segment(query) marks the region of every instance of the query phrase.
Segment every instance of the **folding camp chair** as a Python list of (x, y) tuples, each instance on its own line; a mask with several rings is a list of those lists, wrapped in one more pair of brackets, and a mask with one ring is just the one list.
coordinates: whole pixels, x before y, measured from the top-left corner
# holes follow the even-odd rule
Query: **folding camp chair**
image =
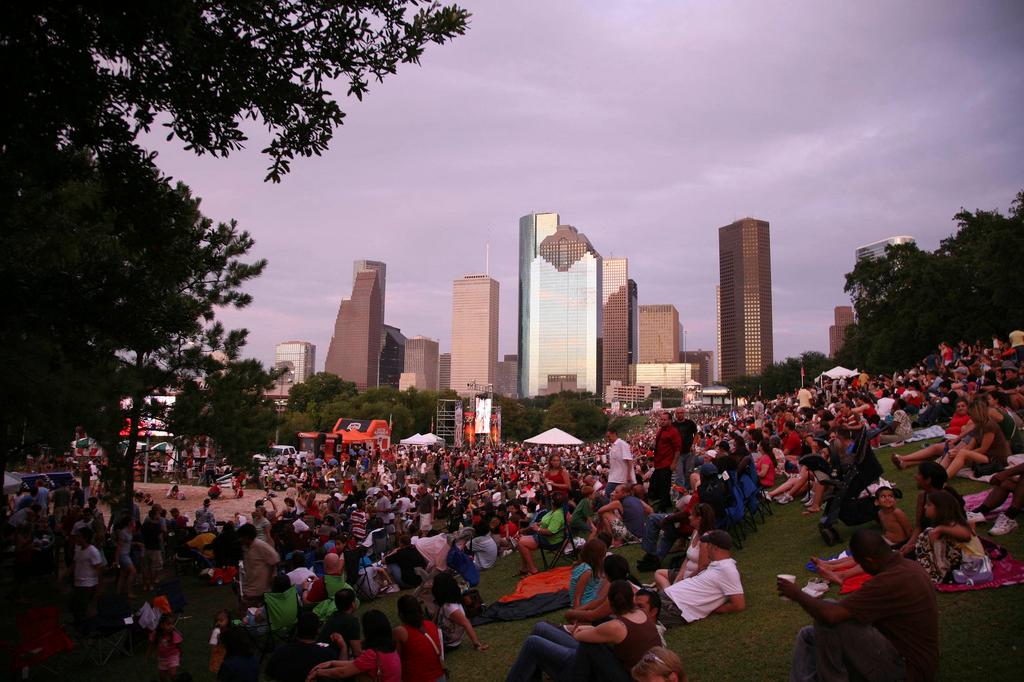
[(335, 613), (337, 609), (335, 599), (336, 594), (343, 589), (350, 589), (357, 594), (356, 601), (356, 607), (359, 608), (359, 601), (358, 594), (354, 588), (350, 585), (344, 577), (328, 575), (323, 577), (325, 590), (327, 597), (313, 608), (313, 612), (325, 622), (329, 617)]
[(553, 568), (558, 564), (559, 560), (567, 555), (573, 558), (579, 554), (574, 540), (575, 536), (571, 526), (571, 515), (567, 506), (562, 507), (564, 521), (562, 541), (552, 544), (546, 544), (539, 541), (544, 537), (538, 535), (538, 547), (542, 562), (546, 570)]
[(159, 584), (156, 591), (158, 596), (162, 595), (166, 597), (170, 606), (172, 613), (177, 614), (181, 617), (187, 604), (187, 600), (184, 594), (181, 583), (179, 579), (175, 579)]
[(264, 593), (263, 598), (266, 611), (267, 625), (248, 628), (250, 635), (257, 639), (257, 643), (261, 653), (261, 660), (272, 651), (278, 642), (284, 642), (289, 640), (293, 634), (297, 622), (300, 609), (296, 588), (294, 586), (281, 593), (270, 592)]
[(732, 536), (737, 549), (742, 549), (742, 544), (746, 537), (746, 532), (744, 528), (744, 520), (746, 513), (746, 506), (736, 476), (731, 476), (727, 483), (728, 495), (725, 505), (725, 518), (719, 521), (719, 527), (728, 531)]
[(15, 673), (20, 671), (21, 678), (27, 678), (31, 668), (37, 667), (58, 675), (60, 671), (54, 659), (60, 653), (73, 651), (74, 643), (60, 623), (60, 613), (56, 607), (42, 607), (30, 609), (16, 615), (16, 625), (20, 640), (16, 642), (0, 641), (0, 649), (6, 650), (10, 658), (10, 670), (13, 678)]
[(369, 553), (370, 557), (378, 560), (389, 550), (389, 545), (387, 533), (385, 528), (379, 528), (370, 532), (363, 544), (369, 547)]
[(97, 665), (105, 665), (115, 653), (121, 652), (130, 657), (133, 653), (133, 645), (131, 635), (131, 630), (135, 623), (132, 609), (123, 595), (113, 594), (100, 597), (97, 603), (97, 612), (95, 616), (82, 622), (78, 629), (84, 653)]
[(764, 522), (764, 513), (761, 508), (759, 494), (760, 484), (756, 474), (756, 470), (752, 465), (747, 467), (743, 474), (738, 476), (737, 486), (738, 493), (742, 495), (745, 512), (745, 520), (751, 527), (756, 532), (759, 515), (762, 523)]

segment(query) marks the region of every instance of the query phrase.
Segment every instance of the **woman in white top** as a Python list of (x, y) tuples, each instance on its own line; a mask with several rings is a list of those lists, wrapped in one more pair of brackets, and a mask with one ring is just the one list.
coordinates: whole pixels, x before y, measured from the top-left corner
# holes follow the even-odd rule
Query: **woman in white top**
[(713, 508), (708, 503), (700, 503), (690, 512), (689, 519), (693, 532), (687, 546), (686, 557), (681, 569), (658, 569), (655, 574), (656, 578), (660, 574), (671, 584), (683, 579), (693, 577), (705, 569), (710, 561), (707, 543), (701, 543), (700, 538), (703, 534), (716, 528), (716, 520)]

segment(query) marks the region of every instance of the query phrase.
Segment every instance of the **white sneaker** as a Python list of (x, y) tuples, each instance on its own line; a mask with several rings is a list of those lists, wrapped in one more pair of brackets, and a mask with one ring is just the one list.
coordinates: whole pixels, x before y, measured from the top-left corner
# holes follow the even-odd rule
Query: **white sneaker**
[(1005, 535), (1017, 529), (1019, 525), (1017, 521), (1001, 513), (998, 517), (989, 531), (990, 535)]
[(984, 523), (987, 519), (985, 515), (978, 512), (972, 511), (966, 513), (966, 520), (971, 523)]
[(776, 497), (772, 499), (777, 503), (783, 505), (787, 504), (793, 501), (793, 497), (788, 494), (783, 494)]

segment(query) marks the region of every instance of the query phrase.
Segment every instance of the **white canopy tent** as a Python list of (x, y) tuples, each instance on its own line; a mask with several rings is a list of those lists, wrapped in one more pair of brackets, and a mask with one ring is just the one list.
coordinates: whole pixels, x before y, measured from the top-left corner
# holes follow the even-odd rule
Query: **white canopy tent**
[(420, 434), (418, 433), (400, 441), (401, 445), (426, 447), (440, 444), (444, 440), (434, 434)]
[(553, 428), (524, 441), (527, 443), (541, 445), (578, 445), (583, 444), (581, 440), (557, 428)]
[(856, 369), (850, 370), (841, 366), (837, 366), (824, 372), (815, 379), (819, 382), (822, 378), (837, 379), (854, 377), (861, 373)]

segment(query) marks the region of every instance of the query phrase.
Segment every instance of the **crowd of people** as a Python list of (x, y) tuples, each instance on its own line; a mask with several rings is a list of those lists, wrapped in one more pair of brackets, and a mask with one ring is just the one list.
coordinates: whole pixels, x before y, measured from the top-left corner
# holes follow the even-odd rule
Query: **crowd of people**
[[(539, 621), (524, 644), (506, 679), (685, 679), (681, 658), (664, 647), (664, 629), (744, 610), (746, 602), (728, 509), (740, 479), (750, 479), (772, 505), (801, 501), (809, 520), (830, 528), (847, 471), (866, 471), (865, 452), (913, 437), (914, 428), (945, 424), (944, 440), (890, 460), (896, 468), (916, 467), (918, 492), (913, 519), (896, 508), (896, 489), (880, 472), (853, 495), (877, 526), (854, 532), (847, 559), (814, 561), (820, 577), (836, 583), (865, 572), (874, 578), (838, 604), (818, 598), (823, 590), (779, 579), (779, 592), (805, 609), (816, 623), (800, 632), (794, 654), (793, 679), (819, 679), (854, 671), (869, 679), (933, 679), (938, 665), (938, 632), (934, 584), (976, 578), (985, 571), (986, 552), (976, 529), (1012, 496), (989, 530), (991, 536), (1014, 532), (1024, 500), (1023, 466), (1007, 466), (1010, 454), (1024, 452), (1020, 415), (1024, 394), (1017, 371), (1024, 358), (1024, 333), (1013, 332), (1009, 343), (942, 345), (917, 366), (893, 375), (867, 375), (828, 380), (768, 400), (757, 396), (733, 410), (692, 419), (684, 408), (652, 414), (647, 429), (620, 435), (613, 421), (605, 442), (554, 448), (511, 443), (470, 450), (432, 449), (282, 454), (265, 462), (252, 478), (260, 483), (250, 512), (219, 519), (209, 497), (190, 517), (172, 506), (182, 498), (178, 486), (167, 488), (168, 505), (138, 494), (131, 513), (107, 517), (77, 479), (52, 488), (44, 477), (12, 498), (3, 531), (14, 548), (14, 574), (27, 580), (41, 571), (38, 556), (47, 542), (57, 571), (75, 584), (70, 610), (76, 623), (86, 618), (104, 574), (115, 571), (114, 592), (151, 594), (164, 570), (164, 560), (195, 562), (208, 577), (224, 576), (237, 587), (238, 609), (220, 619), (211, 642), (211, 668), (222, 680), (256, 680), (251, 648), (253, 634), (269, 628), (268, 599), (294, 599), (300, 611), (294, 641), (277, 649), (265, 668), (272, 680), (342, 678), (364, 673), (386, 680), (443, 680), (446, 654), (468, 643), (481, 652), (489, 649), (471, 622), (481, 606), (474, 588), (502, 555), (517, 556), (522, 576), (537, 574), (538, 551), (570, 551), (574, 557), (565, 627)], [(992, 489), (983, 504), (967, 510), (949, 479), (968, 469), (976, 476), (991, 475)], [(152, 635), (162, 678), (177, 669), (175, 630), (161, 620)], [(361, 599), (408, 590), (398, 601), (399, 624), (375, 608), (353, 615)], [(643, 585), (615, 547), (638, 542), (645, 553), (634, 569), (653, 576)]]

